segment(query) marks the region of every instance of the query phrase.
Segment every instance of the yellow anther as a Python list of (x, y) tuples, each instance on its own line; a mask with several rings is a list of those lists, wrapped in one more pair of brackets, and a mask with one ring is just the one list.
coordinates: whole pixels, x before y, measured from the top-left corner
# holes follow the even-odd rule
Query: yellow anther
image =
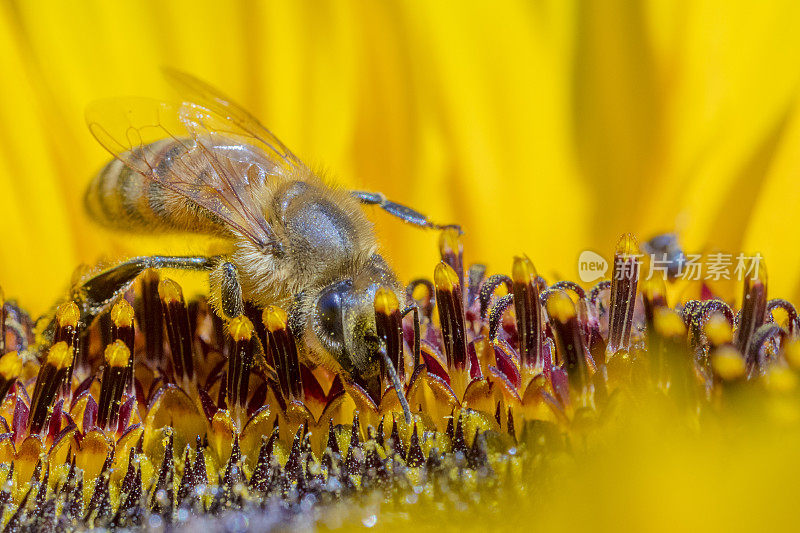
[(0, 375), (7, 381), (15, 378), (19, 376), (22, 370), (22, 362), (16, 350), (5, 354), (0, 357)]
[(460, 287), (460, 281), (458, 276), (451, 266), (444, 262), (440, 262), (436, 267), (434, 273), (434, 282), (437, 289), (452, 292)]
[(64, 327), (71, 326), (76, 328), (80, 315), (79, 307), (72, 301), (63, 303), (59, 306), (56, 312), (56, 320), (59, 326)]
[(113, 307), (110, 314), (112, 322), (118, 327), (131, 327), (134, 319), (134, 308), (124, 299), (116, 303)]
[(682, 318), (674, 311), (668, 308), (659, 308), (655, 310), (654, 319), (654, 325), (657, 332), (664, 337), (677, 337), (686, 335), (686, 328)]
[(174, 302), (183, 302), (183, 294), (180, 285), (176, 282), (170, 279), (165, 278), (159, 282), (158, 289), (158, 293), (161, 300), (168, 304)]
[(241, 315), (232, 319), (229, 324), (229, 332), (234, 341), (248, 341), (252, 338), (253, 330), (254, 329), (251, 321), (246, 317)]
[(704, 332), (712, 345), (718, 346), (731, 342), (733, 338), (733, 331), (730, 325), (723, 315), (719, 313), (714, 313), (709, 319), (704, 329)]
[(744, 359), (738, 351), (732, 347), (725, 347), (716, 351), (711, 358), (711, 365), (715, 375), (726, 381), (732, 381), (740, 379), (744, 377), (746, 373), (746, 368)]
[(268, 306), (263, 310), (262, 320), (266, 328), (269, 332), (273, 332), (287, 328), (288, 316), (284, 310), (276, 306)]
[(47, 363), (52, 365), (57, 369), (65, 368), (71, 365), (73, 357), (73, 350), (65, 341), (61, 341), (52, 346), (49, 351), (46, 361)]
[(558, 321), (563, 323), (576, 316), (575, 306), (567, 293), (562, 290), (557, 290), (548, 297), (546, 308), (547, 312), (550, 317)]
[(534, 284), (537, 276), (536, 270), (533, 264), (527, 256), (516, 256), (513, 261), (512, 268), (512, 278), (515, 284)]
[(397, 297), (394, 292), (381, 286), (376, 292), (374, 300), (374, 307), (376, 312), (385, 315), (389, 315), (399, 310), (399, 303)]
[(130, 358), (130, 351), (122, 340), (117, 340), (106, 347), (104, 354), (107, 364), (113, 367), (122, 367), (127, 366)]
[(428, 286), (424, 284), (420, 283), (415, 286), (411, 295), (414, 300), (418, 301), (431, 296)]

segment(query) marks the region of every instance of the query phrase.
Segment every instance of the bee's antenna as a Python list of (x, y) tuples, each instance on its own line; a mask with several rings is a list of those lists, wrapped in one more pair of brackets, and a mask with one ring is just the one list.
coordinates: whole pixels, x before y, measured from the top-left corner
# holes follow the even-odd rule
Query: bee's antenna
[(391, 379), (403, 411), (406, 424), (411, 424), (412, 420), (411, 411), (408, 403), (404, 395), (403, 386), (395, 369), (384, 348), (380, 348), (379, 351)]

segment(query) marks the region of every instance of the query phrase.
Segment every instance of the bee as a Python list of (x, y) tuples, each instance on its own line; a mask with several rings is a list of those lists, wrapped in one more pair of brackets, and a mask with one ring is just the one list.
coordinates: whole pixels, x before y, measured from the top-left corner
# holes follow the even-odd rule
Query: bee
[(406, 294), (393, 270), (380, 254), (374, 231), (361, 206), (375, 205), (406, 222), (422, 228), (440, 229), (458, 226), (436, 224), (417, 211), (386, 199), (383, 194), (343, 189), (324, 180), (292, 153), (274, 134), (240, 106), (200, 80), (181, 72), (167, 71), (166, 76), (179, 90), (183, 102), (176, 106), (152, 100), (115, 100), (95, 103), (87, 112), (87, 123), (92, 134), (114, 157), (89, 184), (85, 194), (86, 208), (91, 218), (110, 229), (137, 232), (185, 232), (221, 237), (227, 250), (208, 256), (137, 256), (86, 279), (73, 291), (85, 324), (108, 308), (148, 268), (207, 271), (210, 284), (209, 300), (218, 316), (228, 320), (242, 314), (245, 301), (259, 307), (278, 305), (290, 310), (290, 327), (299, 341), (301, 357), (314, 366), (321, 365), (362, 385), (374, 398), (380, 395), (380, 365), (373, 302), (378, 287), (388, 288), (404, 303)]
[(673, 233), (657, 234), (647, 241), (642, 244), (642, 251), (650, 256), (651, 260), (658, 261), (660, 265), (666, 269), (665, 272), (669, 281), (674, 281), (682, 272), (687, 260), (686, 255), (680, 245), (677, 234)]

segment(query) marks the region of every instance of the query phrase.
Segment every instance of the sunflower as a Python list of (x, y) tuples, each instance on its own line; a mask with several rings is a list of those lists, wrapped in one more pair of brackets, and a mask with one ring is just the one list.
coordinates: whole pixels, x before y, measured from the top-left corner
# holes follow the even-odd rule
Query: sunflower
[[(800, 253), (791, 229), (800, 202), (797, 107), (800, 5), (791, 1), (760, 4), (711, 0), (707, 2), (544, 1), (534, 2), (242, 2), (4, 2), (0, 7), (0, 47), (4, 78), (0, 91), (0, 199), (4, 224), (0, 282), (7, 298), (16, 300), (36, 317), (64, 295), (77, 265), (138, 254), (202, 252), (204, 244), (175, 239), (120, 236), (94, 227), (83, 214), (83, 189), (108, 156), (87, 133), (82, 113), (91, 100), (112, 96), (171, 96), (158, 71), (162, 65), (186, 70), (222, 88), (270, 126), (306, 162), (347, 187), (379, 191), (440, 221), (461, 223), (469, 261), (485, 261), (492, 272), (511, 271), (511, 257), (525, 252), (547, 280), (575, 279), (579, 254), (588, 248), (610, 258), (620, 233), (633, 232), (644, 238), (673, 231), (686, 251), (761, 254), (770, 266), (770, 293), (796, 301), (800, 298)], [(690, 424), (666, 425), (673, 413), (658, 402), (622, 410), (624, 422), (574, 462), (574, 450), (560, 449), (545, 467), (562, 473), (546, 487), (531, 486), (520, 494), (506, 488), (472, 517), (474, 527), (494, 527), (500, 514), (506, 526), (524, 527), (530, 518), (519, 497), (533, 498), (541, 527), (628, 526), (651, 529), (753, 524), (739, 509), (769, 507), (779, 520), (793, 510), (787, 496), (797, 462), (788, 451), (800, 441), (795, 431), (759, 422), (758, 415), (790, 424), (796, 418), (794, 371), (760, 376), (757, 386), (743, 386), (739, 359), (723, 351), (707, 365), (704, 383), (718, 392), (712, 401), (742, 407), (744, 427), (732, 444), (728, 424), (706, 423), (702, 443)], [(373, 214), (384, 248), (403, 279), (431, 276), (438, 257), (433, 236)], [(416, 509), (415, 523), (441, 529), (463, 502), (430, 500)], [(495, 369), (523, 402), (526, 391), (511, 367)], [(732, 304), (746, 294), (731, 282), (712, 288)], [(560, 294), (550, 300), (565, 304), (564, 325), (571, 321), (570, 297)], [(761, 389), (774, 393), (755, 409), (745, 409)], [(349, 519), (348, 510), (322, 519), (330, 527)], [(365, 501), (362, 524), (376, 525), (368, 509), (381, 503)], [(108, 353), (107, 361), (127, 361), (132, 350)], [(63, 372), (67, 356), (54, 348), (53, 363)], [(390, 526), (408, 518), (400, 511), (380, 523)], [(18, 361), (9, 359), (0, 369), (19, 375)], [(730, 469), (769, 455), (757, 468)], [(447, 361), (440, 379), (458, 381)], [(718, 349), (736, 342), (723, 334)], [(714, 342), (712, 332), (702, 331), (703, 343)], [(565, 344), (556, 323), (553, 339)], [(451, 391), (462, 401), (467, 388)], [(772, 438), (787, 443), (776, 451)], [(793, 351), (780, 355), (791, 363)]]

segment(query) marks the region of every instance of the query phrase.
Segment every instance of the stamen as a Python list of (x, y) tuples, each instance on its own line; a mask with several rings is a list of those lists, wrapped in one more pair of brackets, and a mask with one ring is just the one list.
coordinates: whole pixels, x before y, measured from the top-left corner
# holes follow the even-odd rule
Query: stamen
[(513, 258), (512, 275), (513, 283), (512, 287), (518, 335), (519, 352), (521, 363), (530, 369), (542, 367), (542, 316), (540, 302), (540, 294), (536, 281), (537, 275), (534, 265), (526, 256)]
[(158, 270), (146, 270), (140, 277), (141, 281), (141, 295), (138, 322), (145, 336), (145, 353), (148, 360), (159, 362), (163, 359), (163, 313), (158, 290), (160, 284)]
[(31, 407), (28, 422), (30, 434), (37, 434), (45, 427), (49, 419), (50, 409), (58, 391), (63, 384), (73, 359), (73, 348), (65, 342), (61, 341), (51, 347), (37, 377), (31, 401)]
[(757, 329), (764, 323), (766, 315), (767, 293), (767, 274), (764, 264), (757, 256), (747, 262), (747, 270), (744, 277), (742, 305), (740, 319), (735, 331), (734, 346), (743, 354), (748, 354), (750, 350), (750, 344)]
[(781, 343), (785, 338), (787, 334), (785, 330), (776, 324), (772, 323), (768, 323), (760, 326), (752, 336), (748, 350), (745, 354), (745, 359), (749, 375), (753, 375), (757, 372), (762, 370), (765, 362), (762, 353), (766, 345), (772, 338)]
[(53, 344), (64, 341), (70, 346), (74, 347), (77, 331), (78, 322), (80, 317), (80, 312), (78, 307), (73, 301), (62, 303), (58, 308), (55, 315), (56, 325), (56, 329), (54, 335)]
[(628, 351), (630, 347), (630, 339), (640, 268), (639, 249), (635, 239), (632, 234), (625, 234), (619, 240), (614, 258), (613, 275), (611, 283), (611, 292), (609, 326), (609, 338), (606, 350), (607, 358), (612, 358), (618, 351)]
[(414, 334), (413, 339), (413, 369), (415, 369), (419, 366), (421, 357), (421, 335), (420, 330), (421, 328), (419, 306), (412, 304), (404, 309), (401, 313), (401, 317), (405, 317), (407, 314), (412, 313), (413, 323), (413, 330)]
[(126, 388), (126, 380), (132, 357), (130, 351), (123, 341), (117, 340), (106, 347), (104, 354), (106, 363), (103, 372), (101, 382), (101, 390), (98, 405), (98, 425), (104, 429), (112, 429), (117, 425), (120, 405), (123, 392)]
[(446, 263), (440, 262), (435, 269), (434, 276), (434, 281), (436, 289), (436, 301), (441, 327), (448, 367), (465, 371), (467, 362), (465, 317), (460, 280), (458, 276), (452, 267)]
[(386, 373), (388, 373), (404, 413), (406, 424), (411, 424), (411, 412), (405, 397), (404, 378), (403, 340), (402, 321), (398, 300), (394, 292), (382, 287), (375, 292), (374, 305), (377, 335), (383, 344), (379, 350), (381, 357), (381, 382), (385, 381)]
[[(431, 320), (434, 302), (433, 301), (433, 296), (435, 292), (435, 286), (427, 279), (416, 279), (409, 283), (406, 289), (407, 299), (415, 303), (418, 307), (422, 315), (427, 321)], [(425, 294), (418, 298), (417, 294), (420, 290), (424, 290)]]
[(688, 391), (692, 362), (687, 352), (686, 335), (686, 327), (681, 316), (673, 310), (662, 306), (654, 311), (654, 327), (652, 332), (650, 345), (651, 369), (655, 381), (665, 388), (669, 388), (683, 398)]
[[(403, 338), (402, 321), (398, 300), (394, 292), (381, 286), (376, 292), (374, 299), (375, 318), (377, 334), (386, 348), (386, 353), (393, 367), (402, 381), (404, 377), (405, 367), (403, 359)], [(385, 380), (387, 368), (381, 361), (381, 380)]]
[(172, 359), (173, 369), (176, 380), (192, 379), (194, 372), (189, 318), (181, 287), (175, 281), (165, 278), (158, 284), (158, 293), (161, 301)]
[(741, 353), (732, 346), (725, 346), (713, 352), (710, 358), (711, 366), (714, 375), (717, 381), (728, 382), (734, 382), (743, 380), (747, 376), (745, 360)]
[(703, 329), (703, 332), (709, 345), (709, 351), (712, 352), (724, 345), (732, 343), (733, 339), (733, 329), (728, 319), (720, 312), (714, 312), (709, 317)]
[(77, 331), (80, 314), (79, 308), (73, 301), (62, 303), (58, 308), (55, 317), (55, 323), (56, 327), (53, 339), (53, 345), (63, 341), (69, 346), (73, 348), (73, 359), (69, 365), (64, 383), (62, 392), (65, 396), (71, 394), (71, 385), (74, 367), (77, 362), (78, 355), (77, 344)]
[(266, 329), (267, 349), (271, 354), (274, 362), (281, 392), (284, 398), (288, 400), (295, 399), (302, 401), (304, 397), (304, 393), (299, 366), (298, 354), (294, 337), (288, 328), (288, 316), (284, 310), (275, 306), (268, 306), (263, 310), (262, 320)]
[(775, 321), (773, 313), (776, 309), (781, 309), (787, 314), (787, 330), (790, 336), (797, 336), (800, 331), (800, 320), (796, 309), (793, 304), (784, 299), (770, 299), (767, 304), (768, 319)]
[[(118, 340), (124, 343), (131, 355), (134, 353), (135, 330), (134, 325), (134, 309), (126, 300), (122, 299), (113, 306), (110, 314), (112, 325), (112, 338), (114, 341)], [(125, 379), (126, 387), (128, 394), (133, 394), (133, 357), (129, 357)]]
[(489, 276), (482, 285), (478, 296), (480, 309), (480, 315), (481, 319), (485, 319), (492, 298), (495, 292), (502, 283), (510, 293), (513, 289), (513, 282), (508, 276), (501, 274), (494, 274), (496, 275)]
[(241, 315), (230, 321), (228, 329), (230, 348), (227, 369), (227, 399), (228, 407), (240, 414), (248, 397), (250, 376), (252, 366), (255, 340), (253, 326), (249, 319)]
[(546, 308), (556, 341), (557, 351), (566, 371), (572, 388), (583, 398), (588, 391), (589, 373), (586, 361), (586, 355), (581, 336), (575, 305), (564, 290), (555, 290), (548, 298)]

